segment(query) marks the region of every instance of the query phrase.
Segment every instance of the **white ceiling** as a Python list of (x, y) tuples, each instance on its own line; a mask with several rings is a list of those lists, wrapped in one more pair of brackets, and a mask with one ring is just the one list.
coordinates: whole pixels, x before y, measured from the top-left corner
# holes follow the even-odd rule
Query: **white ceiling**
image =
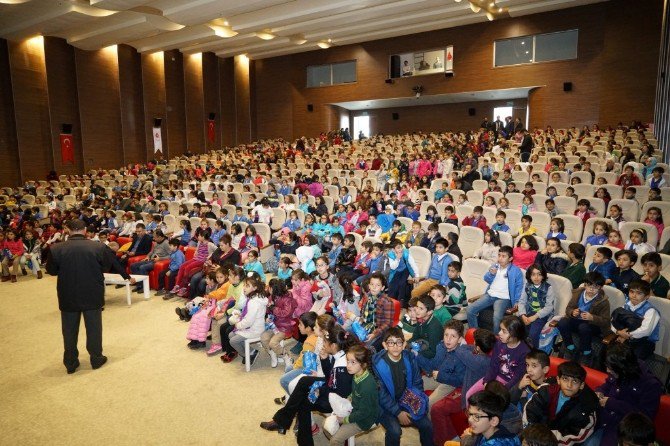
[[(142, 53), (178, 49), (185, 53), (212, 51), (222, 57), (246, 54), (253, 60), (319, 49), (316, 42), (331, 40), (332, 45), (343, 45), (435, 30), (486, 21), (485, 11), (473, 14), (470, 1), (488, 7), (490, 0), (183, 0), (0, 0), (0, 37), (12, 40), (20, 40), (38, 35), (62, 37), (76, 47), (87, 50), (99, 49), (114, 44), (128, 43)], [(495, 8), (503, 8), (502, 16), (518, 16), (600, 2), (605, 0), (494, 0)], [(227, 23), (230, 31), (238, 33), (233, 37), (221, 37), (214, 31)], [(255, 33), (269, 31), (277, 37), (271, 40), (262, 40)], [(306, 39), (304, 44), (295, 43), (296, 38)]]
[(336, 105), (349, 110), (355, 111), (388, 108), (392, 108), (433, 105), (456, 103), (473, 102), (496, 100), (503, 100), (524, 99), (528, 97), (528, 92), (539, 86), (531, 86), (527, 87), (479, 91), (429, 95), (414, 96), (384, 99), (367, 100), (333, 103), (330, 105)]

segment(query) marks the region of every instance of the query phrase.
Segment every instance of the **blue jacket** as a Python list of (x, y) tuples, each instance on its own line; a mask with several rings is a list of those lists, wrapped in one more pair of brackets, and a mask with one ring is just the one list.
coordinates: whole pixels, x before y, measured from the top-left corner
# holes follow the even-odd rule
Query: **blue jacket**
[(285, 221), (285, 223), (281, 226), (287, 228), (291, 231), (296, 231), (301, 228), (300, 220), (298, 219), (289, 219)]
[(181, 250), (177, 249), (177, 250), (171, 253), (170, 255), (169, 270), (174, 273), (178, 271), (180, 267), (185, 261), (185, 255)]
[(509, 432), (504, 426), (500, 425), (498, 429), (489, 439), (485, 439), (482, 435), (478, 435), (475, 441), (474, 446), (520, 446), (521, 442), (518, 436)]
[[(415, 277), (416, 273), (412, 268), (409, 262), (409, 249), (405, 248), (404, 247), (402, 257), (404, 260), (406, 265), (409, 272), (410, 277)], [(396, 256), (395, 252), (392, 248), (387, 255), (389, 259), (395, 260)], [(396, 270), (391, 270), (389, 276), (388, 281), (390, 282), (392, 280)]]
[(329, 266), (330, 268), (334, 268), (336, 264), (337, 259), (339, 255), (342, 250), (343, 246), (342, 244), (341, 244), (336, 247), (332, 248), (328, 253), (327, 255), (329, 260)]
[(382, 229), (382, 233), (385, 233), (389, 232), (391, 228), (393, 223), (396, 219), (396, 217), (394, 214), (390, 214), (382, 213), (383, 214), (379, 214), (377, 218), (377, 222), (381, 228)]
[(590, 263), (588, 271), (590, 272), (594, 272), (596, 271), (602, 274), (605, 280), (612, 279), (616, 270), (616, 266), (615, 262), (611, 258), (602, 264)]
[[(525, 279), (520, 268), (512, 264), (509, 264), (507, 272), (508, 280), (509, 293), (512, 306), (516, 305), (522, 293)], [(484, 276), (484, 280), (488, 285), (485, 292), (488, 293), (491, 284), (496, 276), (487, 271)]]
[[(373, 369), (377, 378), (380, 383), (379, 388), (379, 404), (381, 409), (397, 417), (402, 410), (395, 399), (395, 393), (393, 379), (391, 375), (390, 369), (384, 358), (387, 353), (386, 350), (381, 350), (373, 356)], [(416, 359), (413, 354), (406, 350), (402, 351), (402, 359), (405, 365), (406, 377), (406, 386), (423, 392), (423, 382)]]
[(437, 258), (439, 257), (436, 253), (432, 257), (427, 278), (433, 279), (438, 281), (440, 285), (447, 286), (450, 280), (448, 276), (448, 266), (452, 261), (451, 256), (445, 253), (441, 261)]
[(435, 356), (431, 359), (425, 357), (421, 355), (417, 356), (417, 361), (420, 368), (428, 374), (437, 369), (438, 373), (436, 380), (441, 383), (450, 385), (457, 388), (462, 386), (466, 369), (465, 364), (458, 359), (455, 350), (451, 351), (447, 350), (443, 342), (440, 342), (437, 346)]

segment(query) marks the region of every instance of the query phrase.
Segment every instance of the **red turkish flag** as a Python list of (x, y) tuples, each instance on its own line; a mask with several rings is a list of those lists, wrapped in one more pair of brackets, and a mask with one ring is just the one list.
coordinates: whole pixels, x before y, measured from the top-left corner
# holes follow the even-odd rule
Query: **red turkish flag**
[(74, 155), (73, 136), (70, 134), (60, 134), (61, 155), (63, 164), (69, 163), (74, 164)]
[(452, 52), (448, 52), (447, 56), (447, 60), (449, 60), (449, 61), (453, 59), (453, 57), (451, 53)]
[(209, 142), (214, 143), (215, 141), (215, 121), (213, 120), (208, 120), (207, 130), (207, 134)]

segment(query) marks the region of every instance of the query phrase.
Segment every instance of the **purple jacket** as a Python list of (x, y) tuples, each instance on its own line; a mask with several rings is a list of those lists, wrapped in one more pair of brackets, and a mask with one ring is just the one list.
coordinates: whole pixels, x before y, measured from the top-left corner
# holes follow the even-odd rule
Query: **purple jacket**
[(608, 399), (604, 407), (600, 408), (598, 415), (598, 427), (604, 429), (601, 445), (617, 444), (617, 428), (620, 421), (628, 414), (634, 412), (641, 412), (654, 421), (658, 409), (663, 389), (661, 382), (651, 372), (643, 361), (639, 361), (642, 376), (632, 382), (618, 383), (613, 377), (609, 376), (604, 384), (596, 388), (596, 392), (602, 392)]

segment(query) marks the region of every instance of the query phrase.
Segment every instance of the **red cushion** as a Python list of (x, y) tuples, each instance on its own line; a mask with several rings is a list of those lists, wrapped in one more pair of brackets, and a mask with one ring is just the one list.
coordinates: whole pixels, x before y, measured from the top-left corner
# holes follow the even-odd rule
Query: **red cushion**
[(170, 260), (166, 258), (165, 260), (161, 260), (154, 262), (154, 266), (153, 270), (149, 274), (149, 281), (151, 289), (158, 289), (158, 277), (160, 272), (168, 269)]
[(194, 247), (186, 247), (184, 251), (186, 260), (190, 260), (193, 258), (196, 251), (196, 248)]
[[(587, 374), (585, 382), (591, 389), (595, 389), (604, 383), (607, 377), (606, 373), (593, 369), (585, 367)], [(559, 365), (567, 360), (558, 357), (550, 356), (550, 365), (549, 376), (557, 376), (557, 371), (558, 365)]]
[(474, 328), (470, 328), (466, 331), (465, 335), (465, 339), (467, 344), (472, 345), (474, 345), (474, 333), (476, 329)]
[(119, 245), (119, 247), (121, 247), (126, 244), (132, 242), (132, 238), (128, 237), (118, 237), (116, 240), (116, 241)]
[(397, 299), (390, 298), (393, 303), (394, 307), (394, 314), (393, 319), (392, 326), (397, 326), (400, 320), (401, 310), (401, 305), (400, 301), (396, 300)]

